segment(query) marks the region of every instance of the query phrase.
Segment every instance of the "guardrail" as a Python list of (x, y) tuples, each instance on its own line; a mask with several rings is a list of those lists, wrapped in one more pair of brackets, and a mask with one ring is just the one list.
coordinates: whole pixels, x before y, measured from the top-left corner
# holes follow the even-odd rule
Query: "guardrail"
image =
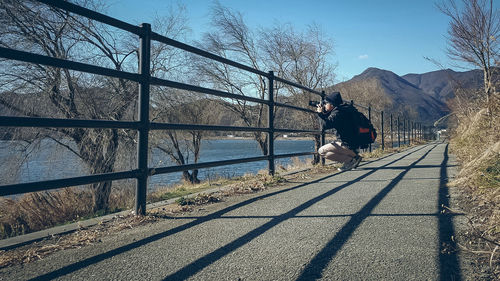
[[(394, 117), (391, 112), (389, 121), (390, 128), (389, 132), (390, 134), (390, 138), (391, 148), (394, 147), (396, 142), (393, 138), (397, 137), (397, 146), (400, 147), (402, 143), (405, 144), (410, 144), (417, 140), (421, 140), (428, 139), (431, 134), (430, 132), (431, 126), (426, 126), (420, 122), (416, 122), (406, 118), (400, 116)], [(386, 141), (385, 140), (385, 128), (384, 111), (379, 111), (375, 110), (370, 106), (366, 106), (354, 103), (351, 99), (351, 104), (364, 109), (367, 110), (368, 118), (372, 124), (372, 111), (380, 114), (380, 124), (374, 124), (375, 127), (378, 127), (380, 133), (381, 141), (381, 149), (384, 150)], [(369, 149), (370, 153), (372, 150), (372, 146), (370, 143)], [(402, 136), (403, 140), (400, 140)]]
[[(152, 32), (150, 24), (144, 23), (138, 27), (102, 14), (65, 1), (51, 0), (38, 0), (39, 2), (71, 12), (129, 32), (138, 35), (140, 39), (139, 66), (139, 73), (133, 73), (115, 70), (107, 68), (0, 47), (0, 57), (8, 59), (79, 71), (94, 74), (125, 79), (139, 83), (139, 98), (138, 121), (77, 120), (67, 119), (0, 116), (0, 126), (5, 127), (70, 128), (89, 128), (128, 129), (138, 131), (138, 139), (137, 152), (138, 159), (137, 168), (132, 170), (53, 180), (14, 184), (0, 186), (0, 196), (12, 195), (17, 194), (124, 179), (136, 178), (135, 213), (143, 216), (146, 211), (146, 195), (148, 178), (153, 175), (242, 163), (267, 160), (269, 173), (275, 174), (275, 159), (288, 157), (310, 155), (316, 152), (307, 152), (276, 155), (274, 151), (274, 134), (288, 132), (321, 135), (321, 145), (325, 144), (325, 132), (313, 130), (274, 129), (274, 113), (275, 107), (285, 107), (306, 112), (315, 113), (311, 110), (274, 101), (273, 86), (275, 81), (324, 97), (324, 93), (275, 76), (273, 72), (264, 72), (210, 53)], [(268, 134), (268, 154), (263, 156), (247, 158), (154, 168), (148, 167), (148, 135), (151, 130), (190, 130), (263, 132)], [(264, 128), (250, 127), (219, 126), (161, 123), (151, 122), (149, 118), (150, 94), (150, 89), (153, 85), (164, 86), (227, 98), (243, 100), (268, 105), (268, 126)], [(268, 99), (259, 99), (172, 81), (151, 76), (150, 69), (151, 41), (157, 41), (186, 51), (213, 60), (256, 74), (267, 79), (269, 84)], [(417, 130), (416, 123), (411, 123), (413, 140), (417, 137)], [(406, 121), (403, 121), (403, 138), (406, 143), (405, 132), (409, 132)], [(381, 112), (382, 118), (382, 148), (384, 148), (383, 112)], [(367, 109), (371, 120), (371, 107), (356, 105)], [(398, 117), (398, 141), (400, 138), (400, 123)], [(391, 116), (391, 137), (392, 133), (392, 114)]]

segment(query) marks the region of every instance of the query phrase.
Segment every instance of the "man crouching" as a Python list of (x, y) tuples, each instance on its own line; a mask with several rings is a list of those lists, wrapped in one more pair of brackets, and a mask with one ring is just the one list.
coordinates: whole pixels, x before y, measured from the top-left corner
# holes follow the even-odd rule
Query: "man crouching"
[(349, 105), (343, 103), (341, 96), (339, 92), (333, 92), (325, 97), (324, 101), (318, 105), (316, 110), (318, 113), (320, 123), (320, 127), (324, 130), (331, 129), (335, 129), (337, 138), (334, 142), (326, 144), (318, 149), (318, 152), (320, 156), (332, 161), (342, 163), (342, 166), (338, 169), (341, 171), (349, 170), (358, 166), (361, 160), (361, 157), (358, 153), (358, 147), (356, 139), (356, 133), (357, 127), (353, 123), (353, 119), (348, 108)]

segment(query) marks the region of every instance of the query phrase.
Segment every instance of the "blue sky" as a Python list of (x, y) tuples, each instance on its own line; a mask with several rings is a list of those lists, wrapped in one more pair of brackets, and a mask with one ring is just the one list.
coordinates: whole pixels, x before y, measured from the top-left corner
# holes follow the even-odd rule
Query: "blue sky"
[[(442, 63), (445, 67), (454, 69), (453, 64), (446, 56), (446, 35), (449, 19), (436, 8), (434, 0), (349, 0), (306, 0), (299, 1), (291, 0), (218, 0), (222, 5), (242, 13), (245, 21), (251, 28), (270, 27), (277, 23), (290, 23), (299, 31), (314, 23), (318, 24), (327, 36), (332, 39), (335, 53), (330, 60), (338, 65), (336, 72), (338, 82), (349, 79), (371, 66), (392, 71), (399, 75), (411, 73), (423, 73), (438, 70), (440, 68), (423, 57), (429, 57)], [(106, 14), (131, 23), (151, 22), (155, 13), (161, 15), (169, 12), (169, 6), (177, 2), (156, 0), (111, 0), (106, 3), (111, 6)], [(202, 33), (208, 31), (210, 20), (209, 13), (214, 1), (206, 0), (185, 0), (179, 2), (185, 5), (189, 19), (188, 25), (193, 29), (192, 40), (199, 39)]]

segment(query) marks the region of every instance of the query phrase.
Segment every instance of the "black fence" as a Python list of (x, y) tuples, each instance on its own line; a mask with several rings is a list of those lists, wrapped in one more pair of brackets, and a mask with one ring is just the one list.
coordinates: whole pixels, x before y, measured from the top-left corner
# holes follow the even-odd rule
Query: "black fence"
[[(324, 97), (324, 93), (275, 76), (272, 71), (264, 72), (210, 53), (152, 32), (150, 24), (144, 24), (137, 26), (127, 23), (65, 1), (53, 0), (37, 0), (43, 3), (120, 29), (134, 34), (140, 37), (139, 73), (125, 72), (88, 64), (55, 58), (12, 49), (0, 47), (0, 57), (12, 60), (38, 64), (134, 81), (139, 84), (138, 121), (79, 120), (68, 119), (0, 116), (0, 127), (71, 128), (129, 129), (138, 131), (137, 156), (138, 160), (136, 169), (125, 171), (53, 180), (14, 184), (0, 186), (0, 195), (3, 196), (111, 181), (136, 178), (135, 214), (146, 214), (146, 195), (148, 178), (153, 175), (257, 161), (268, 161), (269, 174), (275, 174), (275, 159), (316, 154), (313, 152), (274, 154), (274, 141), (276, 133), (298, 133), (316, 135), (321, 135), (321, 143), (325, 144), (325, 132), (313, 130), (274, 129), (274, 113), (277, 106), (314, 113), (311, 109), (302, 108), (274, 101), (274, 83), (279, 82)], [(185, 130), (262, 132), (268, 134), (267, 155), (256, 157), (155, 168), (148, 167), (148, 156), (149, 132), (153, 130)], [(268, 108), (268, 126), (264, 128), (161, 123), (151, 122), (149, 117), (150, 99), (150, 86), (163, 86), (227, 98), (265, 104)], [(153, 77), (150, 72), (151, 43), (153, 40), (264, 77), (268, 82), (268, 99), (262, 99), (225, 92)], [(391, 142), (394, 146), (393, 137), (397, 135), (399, 145), (423, 136), (421, 124), (397, 119), (397, 130), (393, 130), (393, 119), (391, 114)], [(384, 113), (380, 111), (381, 117), (381, 147), (385, 149), (384, 120)], [(371, 120), (372, 108), (355, 104), (368, 110), (368, 115)]]
[[(389, 142), (390, 148), (399, 147), (403, 145), (410, 145), (419, 140), (428, 140), (434, 138), (434, 134), (432, 131), (433, 126), (426, 126), (421, 122), (417, 122), (407, 118), (390, 114), (388, 121), (383, 111), (374, 110), (371, 106), (366, 106), (354, 103), (354, 101), (351, 101), (352, 104), (366, 111), (369, 120), (374, 123), (374, 127), (376, 127), (380, 135), (380, 143), (379, 145), (382, 150), (386, 150), (386, 143)], [(376, 113), (379, 114), (379, 122), (373, 122), (372, 117), (372, 113)], [(372, 152), (372, 145), (370, 145), (368, 150)], [(385, 127), (389, 124), (389, 128)], [(389, 134), (388, 138), (385, 134)]]

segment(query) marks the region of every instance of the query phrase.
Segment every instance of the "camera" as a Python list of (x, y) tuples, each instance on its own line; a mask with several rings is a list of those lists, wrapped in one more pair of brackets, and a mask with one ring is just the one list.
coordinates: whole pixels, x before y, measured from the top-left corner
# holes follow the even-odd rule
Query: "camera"
[(320, 101), (309, 101), (309, 106), (317, 107), (319, 104), (322, 108), (324, 106), (325, 102), (326, 101), (322, 100)]

